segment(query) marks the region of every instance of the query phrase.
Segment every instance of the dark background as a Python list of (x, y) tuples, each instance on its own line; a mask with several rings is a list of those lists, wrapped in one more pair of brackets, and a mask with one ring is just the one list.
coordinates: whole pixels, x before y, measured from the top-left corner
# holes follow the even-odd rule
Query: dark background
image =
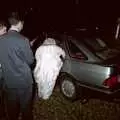
[[(6, 16), (9, 12), (17, 10), (21, 12), (24, 15), (26, 12), (25, 22), (26, 20), (24, 30), (28, 32), (25, 34), (30, 34), (32, 33), (37, 34), (41, 31), (49, 31), (52, 29), (59, 31), (69, 31), (74, 28), (72, 27), (76, 27), (78, 28), (82, 26), (82, 27), (95, 28), (95, 26), (98, 26), (102, 28), (106, 32), (103, 34), (112, 34), (113, 31), (115, 27), (117, 18), (120, 16), (120, 12), (119, 1), (118, 3), (115, 1), (105, 1), (95, 0), (97, 1), (87, 0), (23, 0), (25, 1), (19, 0), (8, 0), (10, 1), (4, 0), (1, 5), (0, 10), (1, 17)], [(32, 10), (29, 9), (32, 8)]]

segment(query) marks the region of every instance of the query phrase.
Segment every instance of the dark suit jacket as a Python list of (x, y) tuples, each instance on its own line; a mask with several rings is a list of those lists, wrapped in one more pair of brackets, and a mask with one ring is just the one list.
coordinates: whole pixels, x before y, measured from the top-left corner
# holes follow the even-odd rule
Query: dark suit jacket
[(29, 40), (27, 39), (23, 36), (18, 33), (19, 32), (13, 31), (9, 31), (8, 33), (0, 37), (0, 62), (2, 66), (4, 80), (5, 86), (6, 84), (8, 88), (25, 88), (31, 86), (33, 83), (32, 75), (30, 67), (34, 60), (33, 54), (30, 47)]

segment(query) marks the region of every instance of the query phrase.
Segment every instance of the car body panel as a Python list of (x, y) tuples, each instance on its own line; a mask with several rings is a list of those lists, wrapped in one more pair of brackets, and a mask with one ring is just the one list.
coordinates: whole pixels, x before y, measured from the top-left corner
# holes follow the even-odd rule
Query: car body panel
[[(103, 60), (90, 51), (86, 46), (75, 39), (71, 37), (66, 37), (63, 44), (66, 54), (66, 58), (62, 69), (61, 72), (66, 73), (70, 75), (75, 78), (76, 81), (83, 86), (89, 87), (95, 89), (100, 90), (100, 89), (105, 92), (110, 93), (112, 92), (104, 86), (103, 83), (105, 80), (109, 78), (114, 70), (115, 69), (111, 66), (104, 65), (104, 60)], [(80, 50), (81, 51), (82, 51), (85, 56), (85, 58), (81, 58), (74, 56), (72, 56), (69, 49), (71, 49), (68, 44), (69, 40), (73, 42)]]

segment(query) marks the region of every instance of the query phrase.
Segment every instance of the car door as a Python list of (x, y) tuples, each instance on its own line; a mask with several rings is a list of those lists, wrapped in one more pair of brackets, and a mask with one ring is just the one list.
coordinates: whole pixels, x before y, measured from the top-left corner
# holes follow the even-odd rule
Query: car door
[(83, 52), (81, 48), (80, 50), (80, 45), (79, 45), (74, 42), (70, 40), (68, 40), (67, 43), (68, 50), (70, 57), (71, 74), (73, 76), (78, 80), (83, 83), (88, 84), (100, 86), (102, 86), (103, 81), (107, 78), (108, 78), (110, 70), (110, 68), (104, 67), (97, 64), (93, 64), (92, 62), (89, 62), (89, 58), (85, 53), (84, 55), (84, 50)]

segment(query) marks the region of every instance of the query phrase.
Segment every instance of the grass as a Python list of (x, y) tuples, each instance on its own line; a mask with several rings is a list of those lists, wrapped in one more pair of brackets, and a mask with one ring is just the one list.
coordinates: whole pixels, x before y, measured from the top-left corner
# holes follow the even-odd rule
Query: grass
[(90, 99), (88, 103), (84, 104), (81, 104), (79, 100), (78, 100), (74, 102), (70, 102), (63, 97), (60, 92), (59, 89), (55, 89), (55, 90), (49, 100), (44, 101), (44, 100), (37, 101), (34, 106), (34, 119), (37, 120), (120, 120), (120, 105), (117, 103), (109, 102), (107, 101), (94, 98)]

